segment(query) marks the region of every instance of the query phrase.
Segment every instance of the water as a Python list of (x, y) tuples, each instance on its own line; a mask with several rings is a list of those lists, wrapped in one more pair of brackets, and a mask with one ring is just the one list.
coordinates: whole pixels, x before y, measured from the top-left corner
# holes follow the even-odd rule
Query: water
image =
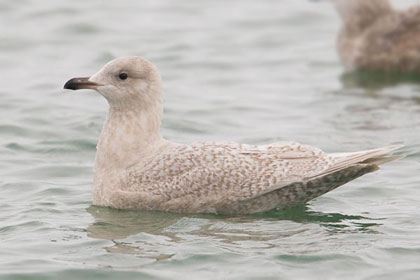
[[(125, 1), (0, 1), (0, 279), (349, 279), (420, 279), (420, 87), (417, 78), (373, 75), (344, 74), (335, 51), (335, 39), (340, 21), (329, 1), (260, 0), (204, 1), (179, 0)], [(257, 144), (286, 140), (294, 140), (317, 146), (327, 151), (353, 151), (404, 141), (407, 158), (385, 165), (381, 171), (363, 177), (296, 209), (249, 216), (182, 215), (151, 212), (121, 211), (91, 206), (92, 169), (96, 143), (107, 108), (106, 102), (95, 92), (65, 92), (61, 87), (69, 78), (93, 74), (108, 60), (124, 55), (141, 55), (154, 62), (161, 70), (164, 81), (166, 106), (162, 133), (172, 141), (229, 140)], [(398, 3), (402, 8), (420, 2), (405, 0)]]

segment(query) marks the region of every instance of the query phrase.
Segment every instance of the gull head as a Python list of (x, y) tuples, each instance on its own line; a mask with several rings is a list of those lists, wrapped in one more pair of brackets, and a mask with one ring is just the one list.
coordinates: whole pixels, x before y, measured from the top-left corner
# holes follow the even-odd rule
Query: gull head
[(64, 89), (76, 90), (83, 89), (92, 89), (96, 91), (106, 98), (111, 108), (116, 108), (121, 110), (138, 109), (147, 109), (154, 108), (161, 105), (162, 99), (161, 78), (158, 70), (152, 63), (140, 57), (132, 56), (115, 59), (109, 62), (93, 75), (88, 77), (73, 78), (66, 82)]

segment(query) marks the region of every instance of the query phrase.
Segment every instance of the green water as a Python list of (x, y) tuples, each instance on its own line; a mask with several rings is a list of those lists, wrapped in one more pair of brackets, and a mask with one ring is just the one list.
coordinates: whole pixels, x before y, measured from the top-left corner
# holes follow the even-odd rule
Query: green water
[[(417, 78), (367, 73), (344, 74), (335, 51), (335, 39), (339, 26), (339, 19), (329, 1), (251, 0), (214, 1), (170, 0), (136, 1), (23, 1), (0, 1), (0, 279), (356, 279), (420, 279), (420, 85)], [(96, 144), (108, 106), (99, 95), (89, 91), (66, 92), (61, 88), (70, 77), (93, 75), (107, 60), (124, 55), (141, 55), (154, 62), (161, 70), (164, 81), (165, 101), (164, 136), (172, 141), (230, 140), (255, 144), (292, 140), (317, 146), (329, 152), (361, 150), (404, 141), (406, 159), (387, 164), (380, 171), (363, 177), (298, 208), (249, 216), (181, 215), (157, 212), (121, 211), (91, 206), (92, 170)], [(419, 2), (405, 0), (398, 3), (402, 8)]]

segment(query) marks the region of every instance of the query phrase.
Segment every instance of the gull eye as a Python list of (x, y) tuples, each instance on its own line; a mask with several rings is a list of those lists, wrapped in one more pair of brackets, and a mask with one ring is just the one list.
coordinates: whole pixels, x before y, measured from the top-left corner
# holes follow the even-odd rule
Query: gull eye
[(122, 80), (126, 80), (128, 78), (128, 74), (126, 73), (120, 73), (118, 77)]

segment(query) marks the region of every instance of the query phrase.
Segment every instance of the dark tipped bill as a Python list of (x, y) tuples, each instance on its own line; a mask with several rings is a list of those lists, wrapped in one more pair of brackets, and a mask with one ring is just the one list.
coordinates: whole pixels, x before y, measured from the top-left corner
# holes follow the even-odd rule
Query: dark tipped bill
[(89, 77), (78, 77), (80, 78), (75, 78), (71, 79), (65, 83), (64, 88), (65, 89), (75, 90), (82, 89), (95, 89), (99, 86), (101, 86), (101, 84), (89, 81)]

